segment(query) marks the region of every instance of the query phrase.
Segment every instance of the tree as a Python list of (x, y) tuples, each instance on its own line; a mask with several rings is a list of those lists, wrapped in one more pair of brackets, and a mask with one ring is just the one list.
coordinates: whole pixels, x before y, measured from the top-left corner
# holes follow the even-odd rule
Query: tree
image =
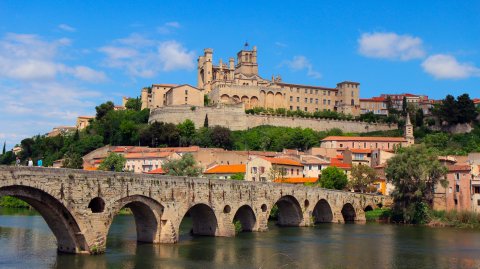
[(125, 106), (126, 108), (131, 110), (140, 111), (141, 109), (142, 103), (140, 98), (138, 97), (136, 98), (129, 98), (126, 103)]
[(447, 182), (444, 178), (447, 169), (438, 160), (438, 156), (430, 151), (425, 146), (419, 145), (406, 148), (402, 148), (396, 156), (387, 161), (387, 169), (385, 169), (387, 180), (396, 187), (392, 194), (394, 201), (394, 213), (401, 220), (408, 223), (425, 223), (428, 218), (428, 207), (432, 207), (434, 195), (434, 188), (439, 184), (447, 187)]
[(6, 151), (6, 141), (5, 141), (3, 146), (2, 155), (5, 155)]
[(351, 171), (351, 178), (348, 184), (348, 186), (356, 191), (357, 190), (358, 190), (363, 193), (367, 190), (370, 185), (375, 181), (377, 175), (375, 170), (369, 166), (361, 164), (357, 165), (353, 165)]
[(228, 128), (219, 126), (214, 126), (212, 129), (211, 134), (211, 138), (212, 146), (231, 150), (233, 146), (233, 141), (232, 137), (231, 132)]
[(208, 128), (209, 127), (208, 114), (206, 114), (203, 127)]
[(458, 113), (457, 104), (454, 97), (451, 95), (447, 95), (445, 99), (442, 102), (438, 109), (434, 110), (437, 114), (437, 115), (441, 120), (446, 122), (449, 124), (453, 124), (457, 123), (458, 119), (457, 120)]
[(95, 106), (96, 112), (96, 119), (99, 120), (103, 118), (108, 112), (113, 110), (114, 108), (114, 104), (112, 101), (108, 101), (96, 107)]
[(337, 167), (331, 166), (322, 170), (319, 180), (320, 186), (323, 188), (332, 189), (343, 190), (347, 185), (348, 181), (346, 173)]
[(211, 102), (211, 101), (206, 93), (204, 96), (204, 106), (209, 106)]
[(185, 176), (194, 177), (199, 176), (201, 172), (201, 168), (197, 166), (196, 162), (191, 154), (184, 154), (180, 159), (174, 160), (170, 160), (166, 162), (162, 165), (162, 169), (166, 172), (167, 175), (178, 176)]
[(78, 169), (82, 169), (83, 167), (83, 160), (80, 154), (70, 151), (66, 153), (65, 153), (62, 167), (65, 168)]
[(120, 172), (124, 171), (124, 167), (126, 162), (125, 156), (111, 152), (100, 164), (98, 168), (98, 170), (111, 171)]
[(195, 133), (195, 124), (190, 119), (186, 119), (185, 121), (177, 126), (180, 136), (180, 146), (189, 146), (191, 143), (194, 137)]
[(457, 101), (456, 104), (458, 113), (457, 118), (457, 122), (460, 123), (469, 123), (475, 121), (478, 115), (478, 113), (474, 103), (473, 100), (470, 99), (469, 95), (465, 93), (457, 97)]
[(269, 181), (273, 181), (272, 182), (278, 179), (283, 180), (286, 174), (286, 172), (284, 168), (276, 166), (277, 165), (272, 165), (268, 173), (268, 177)]
[(415, 121), (417, 127), (419, 127), (423, 126), (424, 122), (424, 116), (423, 109), (419, 108), (416, 112), (415, 117), (416, 118)]
[(393, 103), (391, 97), (392, 96), (387, 96), (386, 101), (386, 107), (390, 115), (391, 114), (396, 114), (397, 110), (393, 108)]
[(244, 180), (245, 174), (246, 173), (237, 173), (233, 175), (229, 178), (232, 180)]
[(403, 96), (402, 105), (402, 114), (405, 115), (406, 115), (407, 111), (407, 107), (408, 107), (407, 105), (407, 101), (406, 96)]

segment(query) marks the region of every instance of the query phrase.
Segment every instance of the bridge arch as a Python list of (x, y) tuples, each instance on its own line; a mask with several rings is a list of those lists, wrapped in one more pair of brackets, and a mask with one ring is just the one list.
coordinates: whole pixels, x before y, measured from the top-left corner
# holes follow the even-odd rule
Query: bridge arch
[(318, 201), (313, 210), (312, 215), (314, 219), (315, 224), (320, 223), (328, 223), (333, 222), (333, 213), (330, 205), (327, 200), (323, 199), (322, 199)]
[(278, 216), (277, 225), (282, 226), (298, 226), (302, 223), (303, 219), (303, 215), (302, 210), (300, 204), (297, 199), (293, 196), (289, 195), (285, 195), (280, 198), (275, 204), (278, 209)]
[(344, 220), (344, 222), (354, 222), (356, 219), (356, 213), (355, 209), (351, 203), (345, 203), (342, 208), (341, 212)]
[(177, 231), (180, 231), (180, 227), (181, 223), (187, 215), (191, 215), (190, 216), (192, 220), (192, 225), (191, 234), (196, 235), (210, 236), (214, 236), (217, 234), (218, 226), (218, 221), (214, 211), (211, 207), (206, 204), (202, 203), (198, 203), (190, 207), (179, 222), (177, 227)]
[(375, 208), (374, 207), (370, 205), (368, 205), (364, 208), (364, 212), (371, 211)]
[(238, 221), (242, 224), (241, 225), (242, 231), (246, 231), (250, 232), (254, 230), (257, 220), (256, 216), (252, 208), (248, 205), (244, 205), (240, 207), (239, 207), (236, 212), (233, 219), (233, 222)]
[(57, 247), (59, 252), (72, 253), (89, 253), (89, 248), (78, 223), (69, 210), (65, 207), (61, 201), (44, 191), (37, 188), (27, 186), (15, 185), (2, 187), (0, 189), (0, 196), (11, 196), (23, 200), (39, 212), (53, 233), (57, 241)]
[[(136, 226), (137, 238), (137, 242), (156, 243), (160, 242), (161, 222), (161, 218), (163, 214), (164, 208), (160, 203), (153, 199), (142, 195), (131, 195), (117, 200), (112, 207), (112, 216), (117, 215), (122, 208), (129, 208), (134, 216)], [(111, 221), (109, 227), (110, 227), (113, 217), (109, 220)]]

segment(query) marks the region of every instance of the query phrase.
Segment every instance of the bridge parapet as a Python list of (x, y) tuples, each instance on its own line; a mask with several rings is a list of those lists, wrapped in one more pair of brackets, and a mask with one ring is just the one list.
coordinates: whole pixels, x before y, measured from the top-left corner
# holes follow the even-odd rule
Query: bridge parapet
[(124, 207), (130, 208), (135, 218), (138, 241), (154, 243), (175, 243), (179, 241), (180, 225), (187, 212), (193, 223), (192, 232), (199, 235), (222, 236), (235, 236), (234, 222), (238, 221), (244, 231), (267, 231), (270, 212), (275, 206), (278, 211), (278, 226), (310, 226), (320, 222), (328, 222), (365, 221), (364, 208), (375, 208), (380, 205), (389, 205), (392, 201), (390, 197), (354, 193), (288, 184), (178, 177), (96, 171), (50, 168), (0, 166), (0, 196), (9, 195), (25, 200), (41, 213), (57, 239), (59, 251), (74, 253), (102, 253), (105, 249), (108, 231), (115, 215)]

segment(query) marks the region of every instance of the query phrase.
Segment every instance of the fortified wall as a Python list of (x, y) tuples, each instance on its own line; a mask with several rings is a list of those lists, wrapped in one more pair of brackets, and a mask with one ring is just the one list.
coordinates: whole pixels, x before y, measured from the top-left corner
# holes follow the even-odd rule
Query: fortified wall
[(358, 133), (376, 131), (383, 131), (396, 129), (396, 125), (390, 124), (369, 123), (365, 122), (357, 121), (326, 119), (320, 119), (293, 117), (266, 115), (253, 115), (245, 113), (243, 105), (209, 107), (175, 106), (157, 108), (151, 111), (149, 123), (156, 122), (164, 122), (178, 124), (189, 118), (194, 122), (196, 127), (201, 127), (204, 123), (207, 114), (210, 127), (216, 125), (226, 127), (232, 130), (244, 130), (263, 125), (268, 125), (293, 128), (297, 127), (304, 128), (310, 128), (316, 131), (326, 131), (337, 127), (345, 132), (353, 132)]

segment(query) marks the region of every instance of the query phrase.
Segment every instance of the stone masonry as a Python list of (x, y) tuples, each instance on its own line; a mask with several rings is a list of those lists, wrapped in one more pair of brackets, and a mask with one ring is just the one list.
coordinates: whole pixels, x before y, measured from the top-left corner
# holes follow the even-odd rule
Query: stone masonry
[(152, 243), (176, 243), (179, 239), (179, 228), (183, 218), (188, 212), (193, 222), (192, 234), (231, 237), (235, 236), (234, 221), (239, 220), (244, 231), (268, 231), (267, 223), (270, 211), (275, 204), (279, 208), (278, 226), (310, 226), (320, 222), (365, 222), (364, 210), (391, 204), (391, 198), (377, 195), (369, 195), (287, 184), (250, 182), (150, 175), (49, 168), (0, 166), (0, 196), (9, 195), (22, 199), (39, 211), (56, 237), (59, 252), (96, 254), (104, 252), (109, 229), (115, 215), (124, 207), (130, 208), (135, 218), (138, 241)]
[(397, 129), (397, 126), (393, 124), (369, 123), (360, 121), (356, 121), (325, 119), (319, 119), (266, 115), (256, 115), (246, 114), (242, 104), (238, 105), (210, 107), (176, 106), (155, 108), (151, 111), (149, 123), (156, 122), (154, 121), (178, 124), (188, 119), (192, 120), (197, 128), (203, 126), (206, 115), (208, 115), (209, 123), (212, 126), (217, 125), (226, 127), (232, 130), (246, 130), (257, 126), (266, 125), (285, 127), (291, 127), (310, 128), (316, 131), (326, 131), (337, 127), (345, 132), (354, 132), (359, 133), (375, 131), (381, 131)]

